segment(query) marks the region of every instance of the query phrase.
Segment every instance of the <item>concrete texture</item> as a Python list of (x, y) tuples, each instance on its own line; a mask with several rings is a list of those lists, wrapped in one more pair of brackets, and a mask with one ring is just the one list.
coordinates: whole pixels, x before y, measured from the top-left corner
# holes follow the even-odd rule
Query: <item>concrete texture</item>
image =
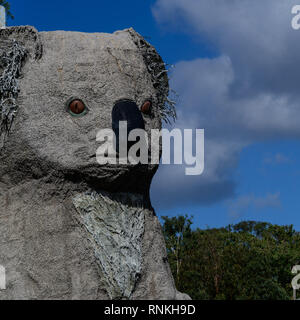
[[(143, 115), (146, 131), (161, 129), (161, 120), (175, 117), (174, 107), (167, 102), (168, 80), (163, 61), (152, 46), (132, 29), (106, 34), (100, 33), (90, 34), (75, 32), (37, 32), (33, 27), (13, 27), (0, 31), (0, 74), (4, 75), (7, 65), (2, 58), (16, 43), (27, 52), (21, 59), (20, 71), (14, 75), (18, 88), (16, 99), (16, 111), (9, 130), (4, 130), (3, 145), (0, 151), (0, 262), (7, 270), (7, 289), (0, 291), (0, 299), (189, 299), (186, 295), (177, 293), (169, 267), (161, 227), (149, 200), (149, 191), (151, 180), (157, 169), (157, 165), (98, 165), (95, 156), (97, 148), (96, 134), (100, 129), (111, 128), (111, 113), (115, 102), (121, 99), (130, 99), (140, 106), (147, 98), (152, 100), (154, 106), (150, 115)], [(90, 111), (82, 117), (73, 117), (66, 110), (66, 103), (72, 96), (82, 100)]]

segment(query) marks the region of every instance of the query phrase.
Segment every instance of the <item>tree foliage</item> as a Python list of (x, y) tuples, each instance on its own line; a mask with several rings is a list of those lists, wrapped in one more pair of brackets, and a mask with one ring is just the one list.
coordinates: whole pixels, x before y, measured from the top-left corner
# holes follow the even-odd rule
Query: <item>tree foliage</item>
[(6, 12), (7, 16), (11, 18), (12, 19), (14, 19), (14, 17), (11, 12), (10, 9), (11, 11), (10, 4), (5, 0), (0, 0), (0, 6), (3, 6), (6, 10)]
[(192, 219), (187, 216), (181, 216), (173, 218), (163, 217), (164, 222), (163, 228), (170, 265), (178, 290), (189, 294), (193, 299), (260, 300), (270, 299), (287, 300), (292, 298), (291, 282), (292, 278), (291, 270), (293, 266), (300, 264), (300, 234), (295, 231), (292, 226), (280, 226), (262, 222), (247, 221), (234, 225), (230, 225), (225, 228), (201, 230), (202, 229), (191, 230)]

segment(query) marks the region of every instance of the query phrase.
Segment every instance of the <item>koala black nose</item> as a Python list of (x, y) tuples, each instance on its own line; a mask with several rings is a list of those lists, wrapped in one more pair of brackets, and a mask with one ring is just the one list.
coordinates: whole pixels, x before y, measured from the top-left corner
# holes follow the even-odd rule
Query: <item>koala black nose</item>
[[(112, 113), (112, 128), (116, 136), (116, 151), (119, 152), (119, 141), (126, 138), (127, 142), (128, 150), (135, 142), (128, 141), (128, 136), (131, 130), (138, 129), (145, 129), (144, 121), (140, 111), (135, 102), (128, 100), (121, 100), (115, 104)], [(119, 124), (121, 120), (127, 122), (127, 137), (119, 137), (120, 131)]]

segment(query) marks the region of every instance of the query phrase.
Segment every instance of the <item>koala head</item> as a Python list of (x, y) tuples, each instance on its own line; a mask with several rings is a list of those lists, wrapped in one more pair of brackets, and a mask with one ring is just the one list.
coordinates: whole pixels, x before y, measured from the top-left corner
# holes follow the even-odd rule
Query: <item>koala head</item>
[[(87, 183), (96, 188), (115, 191), (134, 191), (143, 193), (148, 190), (157, 165), (107, 165), (99, 165), (96, 160), (96, 151), (99, 146), (95, 138), (99, 130), (113, 127), (117, 120), (128, 121), (129, 129), (144, 128), (150, 137), (150, 129), (160, 129), (169, 90), (168, 79), (163, 61), (154, 48), (132, 29), (128, 29), (110, 34), (96, 33), (92, 34), (60, 31), (37, 33), (32, 27), (15, 27), (1, 31), (3, 36), (0, 41), (0, 50), (8, 50), (12, 39), (25, 48), (27, 53), (22, 64), (22, 70), (16, 76), (18, 80), (17, 110), (3, 148), (0, 151), (0, 160), (5, 164), (6, 172), (18, 172), (20, 177), (62, 176), (73, 181)], [(1, 70), (3, 75), (8, 64), (4, 63)]]

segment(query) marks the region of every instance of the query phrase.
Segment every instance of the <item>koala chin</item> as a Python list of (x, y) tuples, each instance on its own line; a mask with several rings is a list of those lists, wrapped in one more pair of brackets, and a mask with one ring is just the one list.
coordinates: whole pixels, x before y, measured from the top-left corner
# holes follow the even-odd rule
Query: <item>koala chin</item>
[(0, 299), (190, 299), (185, 295), (177, 292), (167, 259), (167, 254), (160, 224), (151, 205), (149, 195), (150, 183), (159, 165), (111, 165), (100, 165), (96, 160), (96, 151), (100, 144), (96, 141), (97, 131), (110, 127), (118, 134), (117, 120), (126, 120), (130, 129), (141, 128), (150, 133), (151, 129), (160, 129), (164, 117), (169, 88), (165, 65), (155, 49), (131, 28), (111, 34), (56, 31), (52, 32), (39, 32), (31, 26), (6, 28), (0, 31), (0, 142), (0, 265), (6, 268), (7, 290), (0, 290)]

